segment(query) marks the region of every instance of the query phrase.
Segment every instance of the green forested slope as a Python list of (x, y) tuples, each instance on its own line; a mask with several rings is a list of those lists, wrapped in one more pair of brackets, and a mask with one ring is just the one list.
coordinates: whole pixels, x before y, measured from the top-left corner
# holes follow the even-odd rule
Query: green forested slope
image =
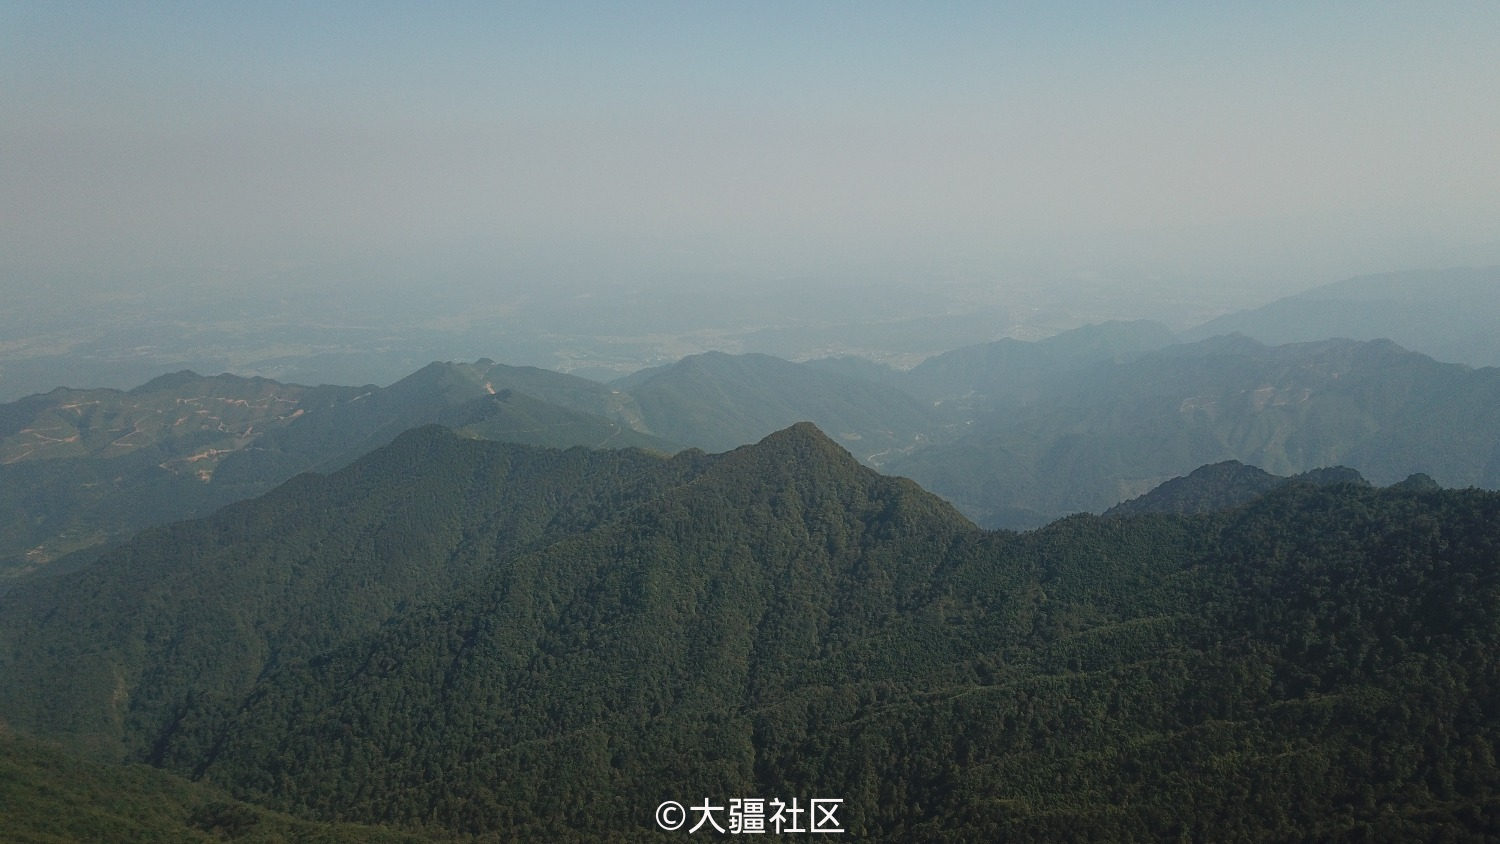
[(0, 665), (9, 681), (0, 685), (3, 715), (14, 727), (61, 736), (108, 754), (121, 752), (121, 739), (134, 755), (149, 755), (162, 725), (180, 717), (188, 699), (231, 706), (261, 673), (285, 661), (303, 659), (374, 628), (404, 609), (441, 593), (482, 567), (517, 551), (609, 520), (660, 485), (677, 481), (702, 458), (691, 454), (673, 461), (637, 451), (554, 451), (475, 441), (436, 427), (412, 431), (387, 448), (331, 476), (302, 475), (261, 499), (229, 506), (211, 518), (149, 530), (79, 574), (26, 586), (0, 598)]
[(266, 478), (279, 482), (297, 471), (331, 471), (387, 443), (404, 431), (427, 424), (488, 431), (495, 435), (523, 433), (518, 441), (549, 446), (598, 445), (601, 438), (614, 435), (608, 444), (619, 448), (633, 445), (672, 449), (669, 443), (642, 433), (638, 412), (630, 398), (594, 381), (531, 367), (512, 367), (482, 359), (474, 363), (435, 362), (386, 387), (369, 389), (354, 399), (286, 426), (225, 461), (223, 479)]
[[(131, 391), (61, 389), (0, 406), (0, 592), (17, 579), (47, 571), (60, 557), (120, 540), (145, 527), (205, 515), (226, 504), (263, 493), (301, 471), (333, 471), (415, 427), (436, 423), (488, 439), (548, 446), (641, 447), (669, 453), (679, 447), (640, 430), (639, 413), (630, 398), (592, 381), (529, 367), (510, 367), (483, 360), (473, 364), (435, 363), (388, 387), (307, 387), (228, 375), (204, 377), (187, 371), (161, 377)], [(60, 566), (76, 568), (83, 554)]]
[(409, 842), (453, 840), (440, 832), (428, 830), (421, 835), (369, 825), (327, 823), (292, 817), (232, 799), (222, 791), (142, 765), (123, 766), (82, 761), (53, 746), (0, 730), (0, 839), (10, 844), (70, 844), (74, 842), (142, 843), (235, 841), (250, 844), (285, 842), (332, 844), (339, 842)]
[(1490, 493), (1287, 483), (1247, 506), (1204, 516), (1071, 517), (1029, 534), (983, 533), (912, 483), (871, 473), (811, 426), (801, 425), (725, 455), (558, 452), (476, 442), (425, 428), (330, 478), (309, 477), (207, 520), (145, 535), (82, 573), (0, 598), (0, 714), (15, 727), (154, 762), (257, 803), (311, 817), (439, 828), (503, 840), (668, 839), (651, 817), (661, 800), (840, 797), (850, 833), (883, 840), (1458, 839), (1500, 834), (1500, 496)]
[(205, 514), (231, 501), (268, 490), (268, 485), (252, 487), (210, 481), (223, 460), (259, 437), (352, 398), (359, 390), (341, 387), (308, 387), (229, 375), (202, 377), (188, 371), (160, 377), (130, 391), (60, 389), (0, 405), (0, 586), (17, 575), (41, 569), (66, 554), (127, 536), (145, 525)]
[[(1276, 488), (1291, 483), (1304, 483), (1316, 485), (1345, 484), (1370, 485), (1357, 471), (1344, 467), (1327, 467), (1306, 472), (1290, 477), (1277, 476), (1237, 461), (1227, 461), (1200, 467), (1183, 477), (1173, 479), (1140, 496), (1121, 503), (1104, 511), (1105, 516), (1127, 516), (1151, 513), (1170, 513), (1191, 514), (1208, 513), (1246, 504)], [(1403, 485), (1423, 485), (1427, 488), (1436, 488), (1436, 484), (1424, 476), (1412, 475)]]

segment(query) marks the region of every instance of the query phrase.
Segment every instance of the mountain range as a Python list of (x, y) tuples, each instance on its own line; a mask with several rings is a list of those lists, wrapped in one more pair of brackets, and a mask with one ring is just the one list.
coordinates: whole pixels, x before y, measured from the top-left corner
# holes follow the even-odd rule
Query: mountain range
[[(1109, 508), (1102, 515), (1120, 517), (1150, 513), (1199, 514), (1225, 510), (1252, 502), (1274, 489), (1293, 483), (1320, 485), (1351, 484), (1366, 487), (1370, 485), (1357, 471), (1343, 467), (1322, 468), (1286, 478), (1231, 460), (1200, 467), (1186, 476), (1168, 480), (1147, 493)], [(1440, 488), (1428, 476), (1418, 473), (1393, 486), (1404, 489), (1425, 490)]]
[(512, 367), (488, 361), (431, 364), (387, 387), (308, 387), (227, 375), (205, 377), (186, 371), (158, 378), (132, 391), (59, 389), (0, 406), (0, 581), (86, 565), (100, 547), (151, 525), (207, 514), (219, 506), (264, 492), (301, 472), (334, 470), (422, 424), (441, 424), (472, 436), (500, 441), (552, 446), (635, 447), (670, 453), (689, 445), (722, 451), (809, 417), (831, 427), (841, 441), (869, 459), (919, 443), (932, 422), (922, 403), (895, 389), (761, 355), (730, 356), (712, 352), (638, 375), (616, 386), (531, 367)]
[(0, 598), (0, 716), (9, 731), (46, 738), (103, 763), (134, 759), (230, 793), (229, 816), (268, 809), (315, 821), (372, 823), (424, 837), (476, 836), (483, 840), (667, 840), (653, 813), (663, 801), (728, 808), (730, 799), (836, 799), (843, 830), (874, 840), (1471, 837), (1500, 832), (1500, 709), (1500, 589), (1493, 550), (1500, 545), (1500, 494), (1291, 480), (1227, 511), (1066, 518), (1033, 533), (985, 532), (911, 481), (876, 474), (813, 426), (801, 423), (728, 453), (560, 450), (482, 441), (432, 426), (411, 431), (331, 475), (309, 474), (204, 519), (146, 531), (76, 573), (19, 585)]
[(825, 428), (835, 440), (867, 461), (877, 463), (891, 452), (913, 448), (934, 426), (934, 420), (925, 403), (890, 384), (882, 384), (827, 369), (803, 365), (760, 354), (735, 355), (713, 352), (688, 357), (674, 364), (643, 371), (612, 383), (640, 406), (645, 427), (671, 439), (716, 452), (755, 441), (776, 430), (808, 419)]
[(79, 551), (62, 569), (86, 563), (98, 548), (149, 526), (206, 514), (227, 503), (262, 493), (302, 471), (337, 469), (419, 424), (440, 423), (474, 436), (544, 445), (632, 446), (672, 452), (681, 447), (639, 430), (639, 412), (630, 399), (596, 382), (533, 368), (503, 366), (483, 359), (475, 364), (432, 364), (387, 387), (308, 387), (226, 375), (204, 377), (187, 371), (161, 377), (131, 391), (59, 389), (0, 407), (0, 582), (49, 568), (58, 559)]
[(1189, 342), (1237, 332), (1271, 345), (1316, 341), (1332, 337), (1366, 340), (1386, 339), (1441, 360), (1475, 366), (1500, 366), (1500, 336), (1493, 330), (1493, 315), (1500, 311), (1500, 266), (1401, 272), (1357, 277), (1322, 286), (1251, 309), (1221, 316), (1183, 333), (1182, 339)]
[(1236, 459), (1282, 475), (1338, 464), (1353, 467), (1377, 484), (1390, 484), (1420, 471), (1444, 486), (1500, 487), (1500, 370), (1441, 363), (1388, 342), (1339, 340), (1268, 347), (1240, 335), (1164, 347), (1132, 358), (1052, 371), (1030, 404), (975, 413), (960, 435), (891, 460), (882, 469), (911, 477), (950, 500), (983, 526), (1030, 528), (1072, 511), (1097, 512), (1204, 464)]
[(476, 437), (535, 445), (727, 450), (804, 419), (814, 422), (868, 465), (915, 479), (985, 527), (1031, 528), (1076, 511), (1099, 512), (1205, 464), (1236, 460), (1282, 475), (1345, 463), (1382, 485), (1422, 472), (1444, 486), (1500, 487), (1500, 370), (1441, 363), (1385, 341), (1327, 341), (1270, 347), (1239, 335), (1180, 344), (1160, 325), (1139, 322), (1092, 325), (1034, 343), (1006, 340), (950, 351), (906, 372), (851, 358), (794, 363), (763, 355), (702, 354), (607, 384), (539, 369), (480, 362), (432, 364), (387, 387), (305, 387), (258, 379), (176, 373), (131, 390), (58, 390), (0, 406), (0, 583), (87, 565), (100, 548), (149, 526), (206, 514), (219, 506), (264, 492), (302, 471), (333, 471), (417, 425), (439, 423)]
[(608, 383), (491, 361), (434, 362), (387, 386), (309, 386), (181, 371), (128, 390), (59, 389), (0, 405), (0, 837), (9, 840), (356, 841), (677, 840), (660, 807), (721, 827), (790, 807), (834, 806), (845, 833), (874, 840), (1468, 840), (1500, 837), (1500, 492), (1500, 424), (1500, 370), (1486, 365), (1476, 319), (1498, 305), (1495, 270), (1356, 278), (1177, 336), (1154, 322), (1099, 323), (1035, 342), (1006, 339), (950, 350), (906, 370), (848, 356), (797, 363), (761, 354), (700, 353)]

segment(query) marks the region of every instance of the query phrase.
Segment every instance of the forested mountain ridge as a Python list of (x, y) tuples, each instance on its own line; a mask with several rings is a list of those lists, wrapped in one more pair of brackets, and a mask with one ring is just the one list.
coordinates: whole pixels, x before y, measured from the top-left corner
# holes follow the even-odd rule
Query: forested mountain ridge
[[(1075, 330), (1037, 343), (1005, 341), (953, 351), (905, 373), (848, 360), (797, 364), (761, 355), (702, 354), (607, 385), (548, 371), (491, 363), (433, 363), (388, 388), (298, 388), (261, 380), (179, 373), (126, 393), (103, 391), (135, 409), (91, 413), (82, 434), (36, 439), (62, 405), (78, 397), (66, 391), (0, 406), (15, 462), (0, 465), (0, 591), (19, 576), (42, 571), (70, 551), (100, 547), (143, 527), (207, 513), (226, 503), (258, 494), (303, 470), (332, 471), (416, 425), (436, 423), (489, 439), (549, 446), (638, 447), (669, 453), (687, 445), (722, 451), (809, 418), (871, 466), (916, 479), (986, 527), (1030, 528), (1070, 512), (1098, 512), (1204, 465), (1237, 459), (1285, 476), (1332, 464), (1348, 464), (1382, 485), (1421, 472), (1447, 487), (1500, 485), (1500, 371), (1443, 364), (1385, 342), (1336, 341), (1268, 347), (1240, 336), (1169, 346), (1166, 330), (1152, 323), (1112, 323)], [(215, 392), (240, 415), (209, 431), (192, 395)], [(229, 391), (308, 395), (300, 407), (279, 398), (280, 415), (250, 414), (251, 400)], [(147, 401), (173, 403), (191, 424), (169, 424)], [(90, 551), (59, 564), (61, 572), (88, 564)]]
[[(1198, 468), (1186, 476), (1169, 480), (1143, 495), (1111, 507), (1102, 514), (1107, 517), (1160, 513), (1196, 514), (1212, 512), (1249, 503), (1273, 489), (1291, 483), (1307, 483), (1321, 485), (1347, 483), (1368, 486), (1368, 482), (1356, 471), (1343, 467), (1331, 467), (1313, 470), (1288, 477), (1274, 475), (1255, 467), (1231, 460)], [(1410, 478), (1405, 483), (1418, 483)]]
[[(74, 575), (23, 586), (0, 598), (0, 625), (16, 665), (31, 665), (43, 648), (73, 655), (65, 684), (41, 695), (49, 669), (39, 668), (29, 692), (13, 681), (0, 690), (6, 720), (16, 728), (74, 737), (78, 744), (117, 754), (122, 737), (140, 742), (180, 701), (162, 690), (184, 691), (179, 679), (190, 675), (199, 695), (238, 690), (280, 660), (304, 658), (380, 624), (409, 605), (442, 593), (493, 559), (615, 516), (647, 487), (670, 482), (702, 459), (690, 453), (674, 461), (637, 451), (544, 450), (461, 438), (446, 429), (431, 427), (411, 431), (389, 446), (330, 476), (302, 475), (261, 498), (229, 506), (206, 519), (151, 529)], [(101, 607), (78, 595), (112, 595)], [(166, 650), (151, 650), (146, 642), (168, 643)], [(147, 688), (123, 697), (138, 682)]]
[(346, 400), (359, 391), (352, 387), (311, 387), (225, 374), (209, 377), (185, 371), (159, 377), (131, 390), (61, 388), (0, 405), (0, 463), (11, 464), (29, 460), (92, 457), (116, 457), (147, 448), (180, 453), (172, 462), (174, 470), (209, 473), (220, 457), (265, 431), (280, 427), (308, 412)]
[(160, 377), (129, 391), (59, 389), (0, 405), (0, 577), (43, 567), (64, 554), (121, 538), (146, 525), (210, 512), (214, 507), (269, 489), (211, 482), (222, 461), (267, 434), (356, 397), (362, 391), (349, 387), (308, 387), (229, 375), (205, 377), (186, 371)]
[(474, 364), (434, 363), (389, 387), (307, 387), (226, 375), (205, 377), (186, 371), (164, 376), (128, 392), (59, 390), (0, 406), (0, 581), (43, 569), (63, 555), (124, 538), (141, 528), (209, 513), (226, 503), (258, 495), (303, 470), (333, 471), (417, 425), (437, 423), (496, 440), (554, 446), (641, 447), (670, 452), (680, 447), (637, 429), (640, 415), (629, 398), (592, 381), (532, 368), (503, 366), (484, 359)]
[(1103, 364), (1120, 364), (1175, 343), (1172, 332), (1158, 323), (1143, 320), (1108, 322), (1085, 326), (1036, 341), (1029, 342), (1006, 338), (986, 344), (961, 348), (929, 358), (901, 376), (896, 383), (913, 394), (932, 402), (964, 404), (977, 411), (1030, 404), (1055, 389), (1054, 380)]
[(371, 388), (353, 400), (273, 433), (225, 462), (224, 473), (237, 480), (247, 478), (282, 480), (299, 471), (332, 471), (393, 440), (400, 433), (425, 424), (440, 424), (470, 433), (489, 433), (499, 440), (560, 447), (575, 445), (653, 448), (672, 452), (679, 447), (641, 429), (639, 411), (628, 396), (586, 379), (531, 367), (512, 367), (482, 359), (474, 363), (435, 362), (384, 388)]
[(1231, 511), (1199, 516), (1071, 517), (1029, 534), (985, 533), (910, 482), (874, 474), (808, 424), (723, 455), (561, 452), (464, 440), (436, 428), (414, 432), (329, 478), (309, 476), (205, 520), (145, 534), (86, 571), (0, 597), (0, 715), (14, 726), (133, 756), (222, 785), (241, 798), (299, 813), (509, 839), (665, 840), (651, 813), (662, 800), (725, 805), (733, 797), (838, 797), (850, 833), (882, 840), (1208, 838), (1469, 837), (1500, 832), (1500, 611), (1500, 494), (1292, 483)]
[(1064, 513), (1101, 510), (1205, 464), (1234, 459), (1283, 475), (1336, 464), (1351, 466), (1377, 484), (1391, 484), (1413, 473), (1423, 472), (1445, 487), (1500, 488), (1500, 369), (1476, 369), (1438, 362), (1385, 341), (1338, 340), (1268, 347), (1244, 337), (1224, 337), (1171, 346), (1118, 363), (1105, 363), (1051, 380), (1046, 393), (1028, 405), (978, 414), (963, 435), (896, 458), (883, 469), (910, 477), (946, 497), (984, 526), (1032, 527)]

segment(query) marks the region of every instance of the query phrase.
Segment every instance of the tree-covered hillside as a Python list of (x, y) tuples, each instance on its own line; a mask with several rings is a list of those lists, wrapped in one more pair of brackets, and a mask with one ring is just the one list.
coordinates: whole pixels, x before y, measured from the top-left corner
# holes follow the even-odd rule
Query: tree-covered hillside
[(668, 453), (689, 446), (718, 451), (749, 443), (797, 421), (811, 420), (868, 465), (917, 480), (985, 527), (1031, 528), (1072, 512), (1098, 512), (1206, 464), (1236, 459), (1284, 476), (1334, 464), (1349, 465), (1382, 485), (1422, 472), (1446, 487), (1500, 487), (1500, 371), (1443, 364), (1384, 342), (1331, 341), (1269, 348), (1240, 336), (1172, 346), (1166, 329), (1151, 323), (1107, 323), (1031, 343), (1008, 340), (951, 351), (904, 373), (848, 358), (799, 364), (762, 355), (702, 354), (606, 385), (559, 373), (491, 362), (430, 364), (387, 388), (301, 387), (256, 379), (178, 373), (131, 391), (58, 391), (0, 407), (0, 592), (18, 579), (84, 567), (102, 547), (151, 525), (207, 514), (219, 506), (264, 492), (301, 471), (333, 471), (418, 425), (441, 424), (479, 437), (544, 446), (637, 447)]
[(305, 658), (374, 629), (405, 609), (447, 591), (493, 560), (609, 520), (636, 499), (690, 471), (702, 454), (689, 453), (674, 461), (639, 451), (544, 450), (461, 438), (446, 429), (430, 427), (408, 432), (391, 445), (331, 476), (302, 475), (262, 498), (229, 506), (210, 518), (149, 530), (76, 575), (41, 581), (0, 598), (0, 628), (6, 629), (4, 658), (11, 682), (0, 685), (4, 718), (19, 729), (72, 737), (78, 745), (118, 751), (121, 740), (136, 753), (153, 743), (162, 722), (178, 717), (187, 695), (229, 700), (277, 663)]
[(208, 513), (231, 501), (266, 491), (270, 485), (247, 487), (212, 480), (223, 460), (263, 436), (352, 399), (360, 390), (344, 387), (309, 387), (227, 375), (207, 377), (183, 371), (157, 378), (130, 391), (59, 389), (0, 405), (0, 584), (19, 574), (42, 569), (64, 555), (125, 537), (144, 526)]
[(638, 447), (670, 452), (679, 446), (640, 430), (639, 413), (629, 397), (588, 380), (527, 367), (510, 367), (483, 360), (473, 364), (435, 363), (388, 387), (306, 387), (226, 375), (203, 377), (187, 371), (165, 376), (133, 390), (58, 390), (0, 406), (0, 592), (18, 577), (48, 572), (54, 562), (73, 552), (83, 552), (60, 566), (75, 569), (103, 544), (124, 539), (142, 528), (209, 513), (223, 505), (259, 494), (303, 471), (337, 469), (413, 427), (436, 423), (489, 439), (551, 446)]
[(0, 837), (9, 844), (60, 844), (64, 842), (173, 843), (235, 841), (244, 844), (280, 844), (285, 841), (324, 844), (387, 842), (394, 844), (454, 840), (431, 829), (417, 834), (366, 824), (327, 823), (292, 817), (233, 799), (218, 789), (142, 765), (113, 765), (77, 759), (49, 744), (11, 734), (0, 727)]
[(1287, 482), (1247, 505), (1210, 515), (1075, 516), (1029, 534), (984, 533), (913, 483), (872, 473), (814, 428), (802, 424), (725, 455), (561, 452), (480, 442), (424, 428), (331, 477), (307, 477), (206, 520), (148, 533), (79, 573), (0, 598), (0, 714), (14, 729), (54, 736), (96, 754), (145, 760), (228, 789), (237, 798), (299, 815), (457, 832), (494, 840), (668, 840), (652, 818), (662, 800), (725, 806), (734, 798), (840, 798), (843, 827), (873, 840), (1460, 839), (1500, 834), (1500, 494)]
[[(1208, 513), (1246, 504), (1276, 488), (1291, 483), (1322, 485), (1350, 483), (1367, 487), (1368, 483), (1357, 471), (1343, 467), (1327, 467), (1306, 472), (1290, 477), (1278, 476), (1232, 460), (1201, 467), (1185, 476), (1167, 481), (1147, 493), (1114, 506), (1104, 512), (1104, 516), (1126, 516), (1150, 513), (1172, 513), (1189, 514)], [(1414, 475), (1403, 483), (1418, 484), (1423, 476)], [(1426, 483), (1436, 489), (1436, 483), (1427, 478)]]

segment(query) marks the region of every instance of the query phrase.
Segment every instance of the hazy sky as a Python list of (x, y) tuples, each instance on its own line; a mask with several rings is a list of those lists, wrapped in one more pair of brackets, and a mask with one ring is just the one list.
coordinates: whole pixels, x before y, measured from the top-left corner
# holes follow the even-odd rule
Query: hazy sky
[(1198, 277), (1229, 286), (1260, 278), (1277, 294), (1359, 272), (1497, 260), (1500, 237), (1500, 2), (1281, 2), (913, 3), (851, 2), (392, 3), (41, 2), (0, 2), (0, 290), (66, 274), (102, 280), (142, 271), (255, 275), (291, 265), (441, 264), (592, 279), (660, 274), (773, 278), (831, 273), (996, 277), (1009, 273)]

